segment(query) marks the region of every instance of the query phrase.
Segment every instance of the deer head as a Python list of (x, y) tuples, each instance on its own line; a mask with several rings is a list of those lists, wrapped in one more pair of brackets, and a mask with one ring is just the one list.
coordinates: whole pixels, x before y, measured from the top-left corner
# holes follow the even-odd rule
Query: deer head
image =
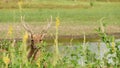
[(30, 48), (30, 50), (28, 54), (28, 58), (29, 60), (32, 56), (33, 59), (36, 59), (37, 54), (41, 51), (39, 49), (41, 48), (37, 48), (36, 45), (37, 43), (41, 43), (41, 42), (45, 36), (49, 27), (51, 26), (52, 20), (52, 16), (50, 20), (51, 21), (49, 21), (47, 26), (44, 28), (42, 30), (39, 34), (35, 34), (31, 31), (33, 30), (30, 30), (26, 24), (25, 25), (24, 19), (25, 18), (21, 17), (21, 22), (25, 30), (28, 32), (29, 36), (29, 39), (30, 43), (29, 41), (30, 45), (28, 45)]

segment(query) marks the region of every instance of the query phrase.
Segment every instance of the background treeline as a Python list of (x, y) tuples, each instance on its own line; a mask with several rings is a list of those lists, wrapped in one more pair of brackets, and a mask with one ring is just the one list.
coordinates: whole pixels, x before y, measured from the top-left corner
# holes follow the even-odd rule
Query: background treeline
[(14, 2), (23, 1), (29, 2), (40, 1), (38, 2), (43, 1), (96, 1), (109, 2), (120, 2), (120, 0), (1, 0), (0, 2), (6, 2), (6, 3), (10, 2)]
[[(120, 0), (5, 0), (0, 0), (0, 9), (4, 9), (5, 7), (5, 9), (12, 8), (17, 9), (18, 7), (18, 2), (19, 4), (20, 2), (23, 8), (79, 8), (83, 7), (84, 8), (88, 8), (94, 5), (92, 4), (95, 2), (107, 2), (105, 3), (110, 2), (120, 2)], [(90, 4), (89, 5), (85, 4), (86, 3)], [(77, 5), (73, 5), (73, 3), (75, 4)], [(21, 1), (23, 2), (21, 3), (20, 1)], [(82, 3), (83, 1), (84, 3)]]

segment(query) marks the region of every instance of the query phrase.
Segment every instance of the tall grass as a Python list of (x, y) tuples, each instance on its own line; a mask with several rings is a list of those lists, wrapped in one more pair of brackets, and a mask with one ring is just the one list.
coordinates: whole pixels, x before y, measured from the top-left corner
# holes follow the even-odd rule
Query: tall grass
[[(68, 68), (68, 67), (77, 68), (82, 67), (97, 68), (101, 67), (103, 68), (108, 67), (119, 68), (120, 62), (120, 51), (119, 46), (120, 42), (116, 42), (114, 37), (106, 34), (105, 27), (103, 23), (101, 23), (101, 25), (97, 30), (98, 34), (101, 38), (101, 40), (98, 44), (98, 52), (97, 54), (93, 52), (89, 49), (89, 45), (86, 41), (85, 33), (84, 36), (83, 44), (81, 44), (73, 45), (71, 41), (70, 44), (71, 42), (70, 46), (65, 46), (68, 47), (64, 49), (64, 52), (60, 53), (59, 52), (58, 45), (59, 47), (58, 36), (58, 28), (60, 23), (59, 18), (56, 18), (56, 29), (55, 34), (56, 32), (55, 43), (53, 48), (54, 50), (54, 52), (47, 50), (49, 49), (47, 45), (48, 44), (44, 42), (44, 43), (39, 44), (41, 48), (41, 54), (37, 60), (32, 62), (27, 59), (27, 55), (28, 51), (27, 49), (27, 45), (26, 43), (28, 38), (28, 34), (25, 32), (23, 36), (23, 40), (21, 42), (17, 42), (17, 44), (15, 40), (10, 41), (12, 42), (6, 40), (2, 41), (1, 42), (1, 48), (0, 50), (2, 50), (0, 57), (0, 68), (33, 68), (44, 68), (42, 67), (50, 68), (54, 68), (58, 67), (59, 68), (63, 67)], [(105, 53), (104, 54), (102, 58), (100, 56), (101, 50), (101, 46), (100, 42), (103, 42), (107, 48), (107, 52)], [(12, 29), (12, 27), (10, 27), (11, 29), (9, 29), (7, 33), (10, 34), (11, 34), (14, 32), (10, 30)], [(66, 53), (66, 55), (63, 54)]]
[(56, 19), (56, 28), (55, 41), (54, 50), (55, 48), (54, 52), (55, 50), (54, 54), (55, 52), (53, 60), (53, 65), (54, 67), (57, 63), (57, 62), (60, 58), (58, 57), (60, 57), (59, 53), (58, 44), (58, 29), (60, 22), (59, 18), (57, 16)]

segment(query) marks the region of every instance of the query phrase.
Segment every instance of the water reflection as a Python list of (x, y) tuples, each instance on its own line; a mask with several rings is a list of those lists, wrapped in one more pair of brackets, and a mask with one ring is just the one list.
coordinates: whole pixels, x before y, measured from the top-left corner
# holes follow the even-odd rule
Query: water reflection
[[(109, 50), (106, 45), (105, 43), (101, 42), (88, 42), (84, 44), (83, 43), (69, 44), (63, 44), (59, 45), (59, 51), (61, 56), (64, 57), (70, 57), (68, 58), (73, 59), (77, 57), (75, 56), (71, 56), (72, 53), (73, 55), (77, 54), (77, 56), (78, 60), (77, 58), (78, 63), (84, 65), (85, 59), (86, 58), (82, 57), (81, 50), (80, 50), (82, 46), (84, 48), (82, 50), (86, 49), (88, 46), (88, 48), (91, 52), (95, 54), (95, 57), (101, 60), (103, 59), (105, 53), (106, 54)], [(112, 59), (108, 57), (114, 56), (115, 54), (112, 55), (110, 54), (106, 57), (109, 58), (108, 62), (111, 63), (113, 63)], [(54, 47), (53, 46), (49, 46), (49, 49), (48, 50), (54, 53)], [(114, 42), (119, 42), (120, 40), (120, 39), (118, 39)], [(119, 51), (120, 49), (120, 44), (119, 46)], [(83, 52), (85, 52), (84, 50)]]

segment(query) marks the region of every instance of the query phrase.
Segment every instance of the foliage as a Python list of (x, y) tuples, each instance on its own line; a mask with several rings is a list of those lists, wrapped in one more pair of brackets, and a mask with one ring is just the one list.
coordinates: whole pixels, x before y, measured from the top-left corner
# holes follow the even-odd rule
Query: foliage
[[(106, 46), (108, 50), (101, 59), (100, 54), (100, 43), (98, 46), (98, 54), (97, 54), (93, 52), (89, 49), (89, 45), (90, 44), (86, 43), (85, 37), (83, 44), (79, 44), (81, 43), (74, 45), (70, 44), (70, 45), (63, 48), (63, 52), (60, 52), (59, 50), (59, 54), (57, 54), (58, 48), (58, 42), (54, 45), (57, 45), (57, 51), (55, 46), (55, 48), (53, 48), (56, 52), (49, 51), (49, 47), (47, 46), (48, 44), (44, 42), (41, 44), (38, 45), (41, 47), (41, 56), (35, 61), (29, 62), (31, 61), (27, 60), (27, 53), (28, 53), (26, 49), (27, 49), (26, 46), (27, 35), (26, 32), (24, 36), (23, 37), (23, 41), (21, 42), (17, 42), (16, 45), (14, 39), (12, 42), (6, 41), (4, 39), (3, 43), (0, 43), (1, 45), (1, 49), (3, 49), (6, 51), (1, 52), (0, 59), (0, 68), (5, 68), (3, 67), (10, 68), (14, 68), (18, 67), (27, 68), (43, 68), (45, 67), (50, 68), (54, 68), (58, 67), (59, 68), (63, 67), (66, 68), (70, 67), (75, 68), (83, 67), (87, 68), (87, 67), (91, 68), (102, 67), (102, 68), (107, 67), (116, 67), (116, 68), (120, 66), (120, 51), (119, 47), (120, 43), (119, 42), (115, 42), (115, 38), (112, 36), (108, 36), (105, 32), (103, 24), (101, 24), (100, 28), (97, 30), (98, 34), (101, 38), (101, 42), (105, 43)], [(53, 64), (53, 59), (56, 62), (54, 66)], [(58, 31), (58, 27), (57, 25), (57, 29)], [(59, 21), (55, 22), (58, 23), (58, 22)], [(57, 58), (57, 60), (54, 59)], [(71, 42), (72, 44), (72, 41)], [(58, 55), (60, 56), (57, 56)]]
[[(28, 50), (27, 45), (28, 35), (26, 32), (24, 33), (22, 41), (16, 42), (16, 40), (13, 40), (14, 38), (12, 25), (8, 30), (7, 35), (5, 39), (9, 37), (9, 38), (13, 39), (11, 41), (9, 40), (4, 40), (0, 41), (0, 68), (82, 68), (80, 67), (87, 68), (111, 68), (111, 67), (115, 68), (119, 68), (120, 66), (120, 43), (118, 40), (116, 43), (114, 36), (109, 36), (105, 31), (105, 26), (101, 21), (101, 25), (97, 30), (99, 37), (100, 35), (101, 40), (98, 44), (96, 50), (98, 50), (97, 54), (91, 51), (89, 47), (90, 47), (89, 43), (86, 42), (86, 38), (84, 33), (84, 39), (82, 44), (80, 43), (76, 44), (72, 44), (72, 39), (69, 46), (63, 46), (63, 52), (59, 51), (60, 46), (59, 41), (58, 34), (59, 36), (59, 29), (60, 21), (58, 16), (56, 19), (56, 27), (55, 25), (56, 32), (55, 30), (56, 35), (54, 41), (55, 39), (55, 43), (54, 46), (48, 46), (48, 43), (44, 42), (37, 44), (37, 46), (41, 48), (40, 51), (39, 55), (40, 55), (38, 59), (36, 60), (28, 60), (27, 56), (29, 48)], [(99, 43), (104, 43), (107, 48), (107, 52), (104, 53), (103, 57), (100, 56), (101, 52), (101, 44)], [(20, 13), (20, 15), (22, 15), (23, 7), (24, 7), (22, 3), (20, 2), (19, 1), (18, 5)], [(91, 3), (90, 1), (90, 5), (93, 6), (94, 6), (92, 1)], [(66, 17), (68, 17), (67, 14)], [(52, 49), (49, 48), (52, 47)], [(64, 16), (64, 11), (63, 14)], [(98, 17), (97, 13), (96, 14)], [(86, 16), (88, 16), (87, 14)], [(64, 19), (66, 19), (65, 17)], [(69, 13), (68, 14), (69, 16)]]

